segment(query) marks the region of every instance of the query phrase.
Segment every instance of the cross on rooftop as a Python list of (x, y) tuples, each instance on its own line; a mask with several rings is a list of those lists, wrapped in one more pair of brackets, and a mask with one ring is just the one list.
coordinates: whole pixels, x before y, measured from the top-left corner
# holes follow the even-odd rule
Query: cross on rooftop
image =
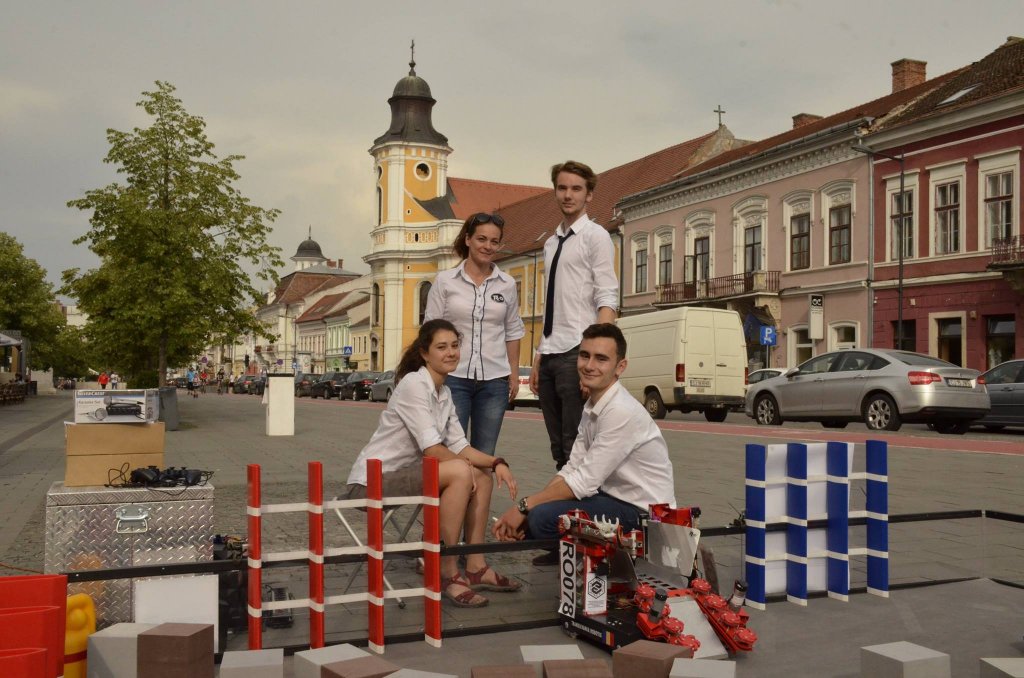
[(415, 42), (414, 38), (411, 42), (411, 59), (409, 64), (410, 66), (410, 75), (415, 75)]
[(726, 111), (722, 109), (720, 104), (718, 104), (718, 107), (712, 111), (718, 114), (718, 125), (722, 127), (722, 114), (726, 113)]

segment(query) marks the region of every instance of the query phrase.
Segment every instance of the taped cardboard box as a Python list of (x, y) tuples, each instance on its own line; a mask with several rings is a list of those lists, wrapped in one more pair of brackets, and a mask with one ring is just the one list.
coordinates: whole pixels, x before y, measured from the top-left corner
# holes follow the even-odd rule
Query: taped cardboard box
[(159, 391), (155, 389), (127, 390), (83, 390), (75, 392), (74, 421), (80, 424), (143, 423), (157, 421), (159, 417)]
[(120, 478), (119, 473), (127, 465), (127, 474), (133, 469), (146, 467), (151, 465), (164, 468), (165, 425), (161, 422), (147, 424), (113, 424), (101, 426), (66, 424), (66, 459), (65, 486), (74, 487), (104, 485)]

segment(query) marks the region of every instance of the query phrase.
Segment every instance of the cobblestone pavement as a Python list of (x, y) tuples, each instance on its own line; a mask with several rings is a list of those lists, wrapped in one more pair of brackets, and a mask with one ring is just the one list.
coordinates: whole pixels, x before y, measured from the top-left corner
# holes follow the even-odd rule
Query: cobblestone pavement
[[(180, 399), (181, 429), (166, 435), (166, 465), (214, 470), (216, 531), (223, 534), (245, 534), (245, 465), (256, 462), (262, 469), (265, 504), (304, 501), (308, 460), (323, 461), (327, 497), (340, 493), (353, 459), (374, 430), (382, 404), (297, 399), (295, 436), (267, 437), (264, 433), (264, 409), (257, 396), (206, 394), (199, 399)], [(1024, 515), (1024, 436), (1018, 434), (939, 436), (921, 427), (907, 427), (898, 434), (889, 434), (890, 514), (977, 509), (992, 509)], [(18, 573), (8, 567), (42, 570), (45, 494), (51, 483), (63, 477), (63, 422), (71, 414), (70, 394), (57, 394), (0, 409), (0, 575)], [(726, 525), (743, 505), (744, 444), (822, 439), (823, 429), (810, 424), (759, 429), (741, 415), (731, 415), (724, 425), (674, 413), (663, 424), (675, 471), (677, 497), (681, 503), (702, 506), (704, 527)], [(984, 576), (1024, 582), (1024, 540), (1017, 524), (981, 519), (894, 524), (891, 531), (892, 583)], [(552, 619), (556, 584), (551, 569), (531, 566), (530, 552), (497, 554), (490, 561), (498, 569), (525, 582), (522, 593), (491, 595), (492, 604), (482, 611), (444, 608), (446, 630)], [(523, 492), (536, 491), (553, 471), (541, 417), (536, 409), (520, 408), (506, 416), (498, 452), (509, 460)], [(305, 549), (306, 518), (300, 514), (267, 516), (264, 529), (265, 551)], [(365, 609), (360, 605), (328, 609), (329, 641), (365, 637)], [(415, 633), (422, 625), (422, 605), (413, 598), (404, 609), (388, 607), (387, 633)], [(708, 540), (715, 551), (722, 582), (730, 582), (739, 568), (739, 540), (732, 537)], [(267, 580), (287, 583), (296, 597), (305, 597), (306, 579), (303, 567), (266, 571)], [(307, 620), (299, 613), (292, 629), (267, 632), (267, 645), (301, 644)], [(411, 564), (397, 562), (387, 572), (397, 588), (417, 585)], [(863, 426), (852, 425), (845, 431), (827, 432), (827, 439), (861, 441), (869, 437)], [(328, 570), (328, 594), (341, 592), (349, 573), (339, 566)], [(328, 546), (346, 543), (335, 518), (327, 513)], [(493, 514), (499, 514), (511, 504), (507, 495), (497, 494), (492, 503)], [(855, 567), (852, 585), (863, 584), (863, 572)], [(228, 646), (244, 645), (244, 638), (235, 638)], [(743, 675), (777, 675), (761, 670)]]

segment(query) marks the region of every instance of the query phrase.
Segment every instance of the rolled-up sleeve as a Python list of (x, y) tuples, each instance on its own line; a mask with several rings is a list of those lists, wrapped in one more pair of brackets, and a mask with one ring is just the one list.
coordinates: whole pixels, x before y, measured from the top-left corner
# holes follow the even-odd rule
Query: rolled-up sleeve
[(594, 235), (590, 239), (590, 249), (594, 282), (594, 302), (595, 308), (608, 307), (614, 309), (618, 309), (618, 300), (619, 282), (615, 272), (614, 259), (614, 245), (609, 234), (601, 228), (593, 231)]
[(525, 326), (519, 313), (519, 300), (513, 281), (510, 293), (510, 302), (506, 304), (505, 333), (505, 341), (511, 341), (521, 339), (525, 334)]
[(578, 500), (595, 495), (604, 482), (620, 465), (632, 451), (635, 445), (635, 429), (628, 418), (618, 418), (611, 426), (602, 427), (588, 449), (581, 436), (577, 437), (568, 464), (559, 472)]
[(445, 313), (444, 292), (444, 277), (438, 276), (428, 293), (427, 303), (424, 314), (424, 321), (443, 318)]
[(393, 410), (397, 414), (416, 443), (421, 452), (431, 446), (443, 443), (445, 439), (431, 415), (430, 406), (430, 395), (427, 385), (418, 383), (409, 385), (414, 387), (406, 389), (397, 389), (392, 396), (393, 400), (397, 398)]
[(458, 454), (464, 449), (470, 445), (465, 436), (464, 431), (458, 418), (456, 409), (452, 406), (447, 423), (444, 441), (445, 446), (453, 453)]

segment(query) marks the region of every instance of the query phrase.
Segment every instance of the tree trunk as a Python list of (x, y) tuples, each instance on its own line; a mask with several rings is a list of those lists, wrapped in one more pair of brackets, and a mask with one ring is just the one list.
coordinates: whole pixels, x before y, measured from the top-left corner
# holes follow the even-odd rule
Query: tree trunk
[(166, 385), (167, 359), (166, 353), (167, 345), (167, 335), (163, 332), (160, 337), (159, 346), (158, 369), (158, 385), (162, 387)]

